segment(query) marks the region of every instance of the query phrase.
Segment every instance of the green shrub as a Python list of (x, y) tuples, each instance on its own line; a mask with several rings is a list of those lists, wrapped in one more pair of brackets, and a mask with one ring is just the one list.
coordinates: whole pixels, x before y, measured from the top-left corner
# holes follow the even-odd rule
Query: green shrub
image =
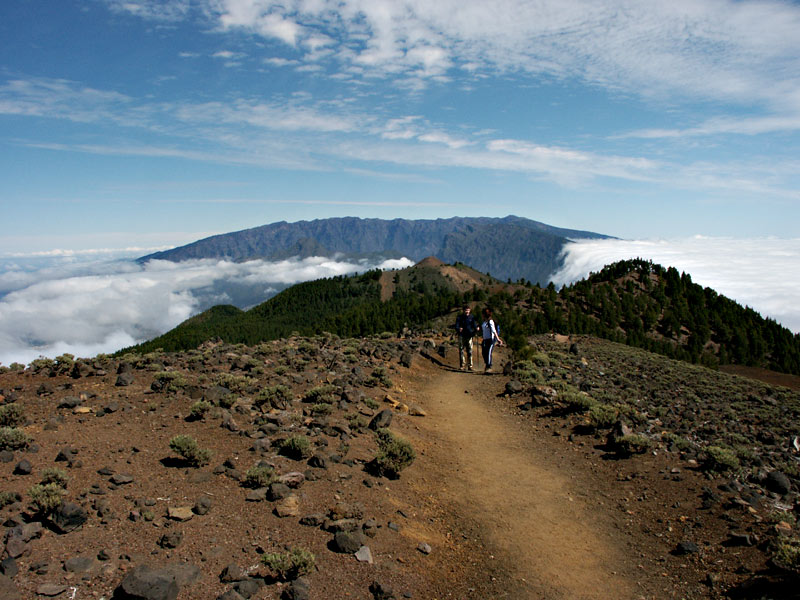
[(707, 470), (721, 473), (737, 469), (741, 466), (739, 460), (734, 451), (728, 448), (713, 445), (705, 448), (705, 459), (703, 465)]
[(365, 429), (367, 425), (367, 421), (360, 414), (356, 414), (346, 416), (351, 431), (358, 433)]
[(24, 424), (25, 420), (24, 411), (20, 404), (15, 403), (0, 406), (0, 426), (5, 427), (18, 427)]
[(219, 385), (228, 389), (235, 393), (242, 393), (252, 386), (256, 384), (256, 380), (246, 376), (235, 375), (230, 373), (221, 373), (215, 378), (214, 382)]
[(302, 401), (308, 403), (324, 403), (333, 404), (337, 399), (336, 394), (337, 387), (331, 384), (324, 384), (326, 385), (317, 386), (307, 391), (304, 395)]
[(596, 404), (589, 409), (589, 418), (592, 428), (596, 430), (608, 429), (612, 427), (619, 417), (619, 412), (615, 407), (604, 404)]
[(56, 484), (62, 488), (66, 489), (69, 479), (69, 478), (64, 470), (57, 468), (49, 468), (44, 469), (42, 472), (42, 477), (40, 481), (40, 485)]
[(312, 406), (310, 410), (311, 414), (315, 416), (319, 416), (330, 415), (334, 410), (332, 404), (319, 403)]
[(315, 565), (315, 557), (311, 552), (301, 548), (292, 548), (289, 552), (266, 553), (261, 558), (261, 562), (269, 568), (279, 580), (290, 581), (296, 579), (301, 576), (311, 573)]
[(45, 357), (41, 356), (39, 358), (32, 360), (29, 366), (35, 372), (42, 371), (48, 369), (52, 370), (55, 366), (55, 360)]
[(189, 417), (194, 420), (198, 420), (203, 419), (208, 412), (212, 407), (211, 403), (204, 400), (199, 400), (192, 404)]
[(371, 377), (364, 381), (364, 385), (368, 387), (375, 387), (379, 386), (384, 387), (392, 387), (393, 383), (388, 377), (387, 371), (385, 367), (379, 366), (372, 371)]
[(671, 432), (665, 432), (661, 434), (662, 441), (673, 447), (679, 451), (684, 452), (692, 448), (692, 444), (689, 440)]
[(45, 485), (38, 484), (33, 486), (28, 490), (28, 494), (38, 513), (44, 515), (48, 515), (58, 508), (62, 502), (67, 490), (55, 483), (49, 483)]
[(280, 445), (280, 453), (283, 455), (296, 460), (300, 460), (304, 458), (308, 458), (312, 453), (311, 442), (305, 435), (295, 435), (283, 440)]
[(21, 500), (20, 494), (16, 492), (6, 491), (0, 491), (0, 508), (4, 508), (4, 507), (19, 501)]
[(619, 437), (615, 441), (616, 450), (621, 454), (625, 455), (642, 454), (646, 452), (651, 448), (652, 444), (651, 439), (639, 434), (630, 434)]
[(277, 477), (273, 468), (267, 465), (256, 465), (247, 470), (241, 485), (250, 488), (263, 488), (276, 481)]
[(796, 538), (781, 537), (774, 543), (774, 551), (772, 557), (772, 562), (777, 566), (783, 569), (795, 572), (800, 572), (800, 539)]
[(262, 407), (266, 406), (270, 408), (275, 408), (281, 410), (285, 409), (292, 400), (293, 396), (289, 387), (285, 385), (277, 385), (262, 389), (254, 398), (254, 404), (258, 407)]
[(170, 448), (182, 457), (190, 464), (195, 467), (201, 466), (206, 464), (210, 461), (211, 455), (211, 451), (207, 449), (201, 449), (195, 439), (188, 435), (181, 435), (173, 436), (169, 443)]
[(597, 405), (597, 401), (585, 394), (573, 391), (567, 391), (561, 395), (561, 400), (564, 406), (565, 412), (572, 413), (582, 413), (588, 411)]
[(22, 364), (17, 362), (12, 362), (9, 366), (9, 370), (13, 372), (17, 372), (22, 371), (25, 369), (25, 365)]
[(27, 447), (31, 440), (31, 438), (22, 430), (15, 427), (2, 426), (4, 427), (0, 427), (0, 450), (14, 450)]
[(373, 410), (376, 410), (380, 406), (378, 402), (371, 398), (367, 397), (363, 399), (363, 403), (369, 408)]
[(156, 392), (177, 393), (186, 387), (188, 383), (182, 373), (171, 371), (162, 371), (155, 373), (154, 380), (151, 385), (151, 389)]
[(378, 451), (372, 461), (372, 465), (379, 474), (392, 478), (397, 478), (402, 470), (412, 464), (416, 457), (415, 451), (409, 442), (401, 437), (395, 435), (389, 429), (383, 428), (376, 432)]
[(74, 355), (67, 353), (58, 356), (55, 360), (55, 370), (60, 374), (64, 374), (70, 372), (74, 365)]

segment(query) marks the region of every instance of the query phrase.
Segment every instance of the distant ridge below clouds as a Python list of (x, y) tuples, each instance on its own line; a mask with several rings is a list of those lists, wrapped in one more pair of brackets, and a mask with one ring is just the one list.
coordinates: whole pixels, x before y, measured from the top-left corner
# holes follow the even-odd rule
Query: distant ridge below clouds
[(317, 256), (367, 257), (371, 255), (407, 257), (417, 261), (432, 255), (448, 263), (461, 262), (500, 279), (526, 279), (534, 283), (547, 284), (552, 273), (560, 269), (564, 244), (571, 239), (605, 239), (609, 237), (598, 233), (554, 227), (537, 221), (514, 216), (501, 218), (475, 217), (459, 217), (431, 220), (332, 218), (292, 223), (280, 222), (235, 232), (209, 237), (178, 248), (141, 257), (140, 262), (157, 259), (179, 262), (190, 259), (221, 259), (239, 261), (256, 259), (279, 260), (294, 256), (302, 258)]
[(665, 267), (671, 266), (690, 275), (695, 283), (707, 287), (757, 311), (764, 317), (772, 318), (795, 333), (800, 332), (800, 239), (755, 238), (741, 239), (696, 236), (691, 238), (664, 240), (578, 240), (564, 245), (563, 266), (552, 277), (554, 283), (558, 286), (576, 281), (602, 269), (606, 265), (621, 260), (639, 258), (650, 260)]

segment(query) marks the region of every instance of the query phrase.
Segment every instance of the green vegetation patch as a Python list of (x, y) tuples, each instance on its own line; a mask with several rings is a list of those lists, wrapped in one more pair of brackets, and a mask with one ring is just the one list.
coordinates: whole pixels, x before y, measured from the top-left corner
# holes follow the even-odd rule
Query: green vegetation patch
[(380, 474), (393, 479), (399, 477), (399, 473), (414, 462), (416, 455), (412, 445), (405, 439), (392, 433), (389, 429), (383, 428), (376, 431), (376, 436), (378, 447), (378, 451), (373, 459), (372, 464), (373, 469)]
[(192, 436), (180, 434), (173, 437), (169, 443), (169, 447), (176, 453), (189, 463), (192, 467), (198, 467), (209, 463), (212, 454), (210, 450), (200, 448), (196, 440)]
[(290, 581), (312, 572), (315, 565), (315, 558), (314, 554), (307, 550), (295, 547), (287, 552), (266, 553), (261, 558), (261, 562), (271, 570), (279, 580)]

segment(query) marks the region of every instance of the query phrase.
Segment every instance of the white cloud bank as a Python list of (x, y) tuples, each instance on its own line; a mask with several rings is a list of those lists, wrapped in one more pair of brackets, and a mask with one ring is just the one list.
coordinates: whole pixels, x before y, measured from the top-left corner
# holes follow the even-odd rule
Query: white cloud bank
[(749, 239), (715, 238), (698, 236), (686, 239), (666, 240), (590, 240), (571, 242), (564, 249), (565, 267), (552, 277), (557, 286), (575, 281), (600, 270), (604, 265), (620, 260), (636, 258), (648, 259), (665, 267), (671, 266), (690, 275), (695, 283), (712, 289), (775, 320), (796, 333), (800, 331), (800, 239), (777, 239), (773, 238)]
[(51, 267), (27, 272), (17, 267), (0, 274), (0, 364), (27, 363), (40, 355), (54, 356), (67, 352), (84, 357), (117, 350), (163, 333), (211, 304), (233, 303), (228, 290), (262, 300), (284, 287), (303, 281), (364, 271), (375, 267), (383, 269), (404, 268), (414, 263), (407, 259), (389, 260), (379, 263), (358, 263), (318, 257), (270, 262), (260, 260), (241, 263), (210, 259), (194, 260), (177, 263), (153, 260), (142, 266), (132, 262), (103, 262), (85, 264), (69, 269)]

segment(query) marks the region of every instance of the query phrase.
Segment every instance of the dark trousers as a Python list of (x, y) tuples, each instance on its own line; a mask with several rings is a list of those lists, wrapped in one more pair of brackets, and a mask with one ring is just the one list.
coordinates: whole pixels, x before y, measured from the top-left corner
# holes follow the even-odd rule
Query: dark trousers
[(484, 363), (487, 369), (492, 367), (492, 353), (495, 342), (493, 338), (488, 339), (482, 339), (482, 354)]

